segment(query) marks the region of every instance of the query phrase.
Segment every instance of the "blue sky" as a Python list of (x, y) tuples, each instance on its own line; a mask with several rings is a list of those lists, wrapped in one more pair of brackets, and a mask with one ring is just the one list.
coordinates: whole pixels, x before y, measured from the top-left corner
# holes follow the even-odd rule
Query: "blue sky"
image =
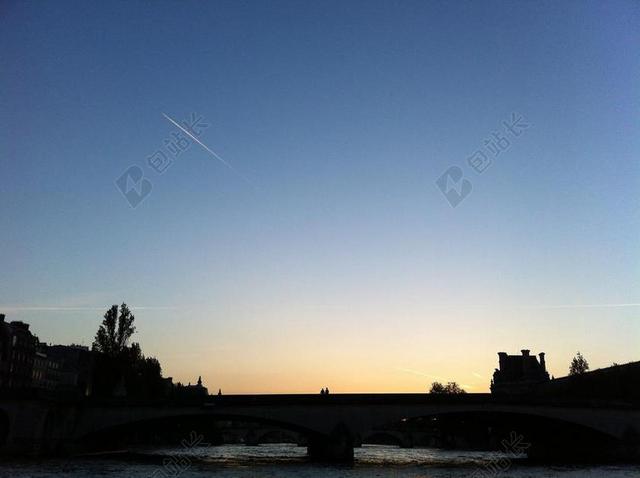
[[(637, 359), (640, 340), (639, 165), (640, 7), (637, 2), (145, 2), (4, 2), (0, 10), (0, 229), (0, 306), (11, 319), (27, 320), (43, 340), (90, 343), (103, 312), (110, 304), (125, 301), (135, 308), (142, 349), (159, 357), (166, 372), (184, 380), (197, 374), (232, 391), (312, 391), (331, 383), (335, 391), (424, 389), (429, 379), (403, 370), (455, 379), (481, 391), (489, 382), (468, 374), (490, 375), (498, 351), (546, 350), (550, 367), (561, 374), (578, 348), (597, 366)], [(237, 170), (233, 171), (194, 143), (160, 176), (146, 162), (177, 130), (162, 113), (182, 122), (194, 111), (209, 125), (198, 138)], [(530, 126), (479, 175), (466, 162), (516, 112)], [(130, 166), (138, 166), (152, 185), (152, 193), (133, 209), (114, 185), (115, 180)], [(435, 184), (449, 166), (459, 166), (474, 189), (453, 209)], [(469, 361), (459, 361), (460, 348), (468, 351)]]

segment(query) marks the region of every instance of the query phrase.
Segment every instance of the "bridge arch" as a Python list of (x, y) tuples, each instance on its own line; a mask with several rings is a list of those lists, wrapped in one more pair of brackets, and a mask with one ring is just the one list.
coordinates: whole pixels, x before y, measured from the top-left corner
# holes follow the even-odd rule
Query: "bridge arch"
[(369, 411), (366, 416), (371, 417), (368, 421), (368, 432), (387, 429), (390, 424), (396, 424), (402, 421), (422, 419), (440, 419), (450, 417), (504, 417), (514, 419), (519, 423), (530, 421), (536, 423), (540, 421), (561, 426), (573, 426), (596, 432), (614, 439), (621, 439), (630, 422), (636, 422), (636, 428), (640, 433), (640, 412), (635, 411), (633, 416), (629, 416), (629, 411), (623, 410), (588, 408), (571, 408), (548, 406), (507, 405), (499, 404), (456, 404), (423, 403), (405, 407), (401, 406), (377, 407)]
[(192, 412), (187, 414), (162, 415), (138, 420), (121, 421), (115, 424), (106, 424), (85, 431), (79, 430), (75, 437), (75, 446), (89, 449), (116, 443), (120, 446), (127, 444), (127, 440), (132, 444), (144, 442), (149, 444), (176, 445), (187, 442), (195, 436), (200, 438), (195, 446), (223, 444), (224, 433), (214, 427), (216, 423), (230, 421), (247, 424), (252, 424), (272, 429), (253, 438), (258, 441), (268, 437), (271, 432), (276, 429), (301, 435), (310, 441), (321, 435), (316, 431), (290, 422), (265, 418), (258, 416), (239, 414), (213, 414), (205, 412), (196, 413)]
[[(470, 409), (453, 411), (435, 410), (425, 413), (409, 414), (394, 422), (408, 422), (419, 420), (427, 420), (432, 428), (440, 432), (438, 446), (457, 448), (461, 443), (469, 446), (471, 437), (484, 446), (509, 452), (525, 453), (530, 457), (545, 456), (566, 459), (585, 456), (585, 452), (600, 456), (614, 456), (624, 441), (612, 431), (558, 415), (532, 410), (528, 412), (496, 409)], [(385, 422), (383, 427), (389, 427), (393, 422)]]

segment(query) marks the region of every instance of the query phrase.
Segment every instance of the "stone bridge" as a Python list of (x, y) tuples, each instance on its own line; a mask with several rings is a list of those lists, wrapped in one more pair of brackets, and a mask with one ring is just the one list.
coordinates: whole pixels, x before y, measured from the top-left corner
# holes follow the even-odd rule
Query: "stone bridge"
[(109, 401), (85, 401), (72, 404), (43, 400), (0, 400), (0, 447), (8, 453), (80, 450), (90, 439), (111, 433), (126, 435), (155, 425), (183, 420), (239, 420), (252, 421), (298, 432), (307, 437), (309, 455), (320, 459), (345, 461), (353, 458), (353, 448), (361, 443), (364, 438), (392, 424), (419, 418), (428, 418), (434, 421), (456, 419), (459, 428), (471, 423), (484, 423), (488, 430), (510, 430), (523, 436), (532, 446), (526, 450), (530, 455), (573, 454), (585, 456), (596, 452), (638, 457), (640, 448), (640, 407), (633, 404), (552, 400), (534, 400), (497, 398), (488, 394), (444, 395), (414, 394), (336, 394), (327, 396), (315, 395), (258, 395), (209, 397), (197, 403)]

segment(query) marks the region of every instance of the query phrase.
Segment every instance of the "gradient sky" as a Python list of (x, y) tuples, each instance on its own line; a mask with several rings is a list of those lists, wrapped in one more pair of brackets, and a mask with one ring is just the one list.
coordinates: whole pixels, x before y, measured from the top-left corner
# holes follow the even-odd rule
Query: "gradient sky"
[[(316, 392), (325, 385), (335, 392), (378, 391), (425, 391), (433, 380), (456, 380), (470, 391), (486, 391), (500, 350), (517, 354), (521, 348), (547, 352), (550, 373), (563, 376), (574, 353), (580, 349), (594, 368), (640, 358), (640, 156), (640, 4), (635, 1), (590, 2), (254, 1), (4, 2), (0, 5), (0, 310), (11, 320), (26, 320), (42, 341), (90, 344), (106, 307), (124, 301), (134, 308), (142, 351), (160, 358), (165, 375), (193, 383), (200, 373), (209, 389), (231, 392)], [(192, 145), (160, 176), (145, 162), (177, 130), (162, 114), (183, 121), (194, 111), (210, 125), (199, 138), (235, 168), (234, 172), (197, 145)], [(531, 126), (479, 176), (465, 162), (516, 111)], [(129, 206), (113, 182), (131, 165), (139, 165), (154, 188), (136, 209)], [(452, 209), (434, 181), (455, 164), (473, 184), (472, 194)]]

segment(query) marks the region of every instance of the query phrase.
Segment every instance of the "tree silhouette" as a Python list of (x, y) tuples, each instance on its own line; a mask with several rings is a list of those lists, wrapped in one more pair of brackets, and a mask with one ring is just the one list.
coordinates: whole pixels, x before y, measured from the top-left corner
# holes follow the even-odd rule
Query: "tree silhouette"
[(586, 359), (582, 356), (581, 352), (578, 351), (576, 355), (572, 360), (570, 366), (569, 375), (577, 375), (582, 374), (589, 370), (589, 365)]
[(434, 394), (463, 394), (467, 392), (459, 386), (456, 382), (449, 382), (445, 385), (439, 382), (433, 382), (430, 389), (429, 393)]
[(108, 309), (98, 330), (92, 348), (96, 352), (93, 374), (93, 386), (94, 394), (100, 396), (112, 396), (118, 387), (123, 383), (126, 395), (141, 398), (157, 398), (163, 394), (162, 370), (159, 361), (153, 357), (145, 357), (138, 342), (129, 343), (136, 329), (133, 325), (135, 318), (124, 302), (119, 308), (115, 305)]
[(118, 305), (113, 305), (104, 315), (104, 319), (97, 332), (92, 348), (94, 351), (101, 352), (111, 357), (115, 357), (121, 354), (127, 347), (129, 340), (136, 330), (133, 324), (135, 318), (131, 313), (126, 304), (122, 303), (118, 317)]

